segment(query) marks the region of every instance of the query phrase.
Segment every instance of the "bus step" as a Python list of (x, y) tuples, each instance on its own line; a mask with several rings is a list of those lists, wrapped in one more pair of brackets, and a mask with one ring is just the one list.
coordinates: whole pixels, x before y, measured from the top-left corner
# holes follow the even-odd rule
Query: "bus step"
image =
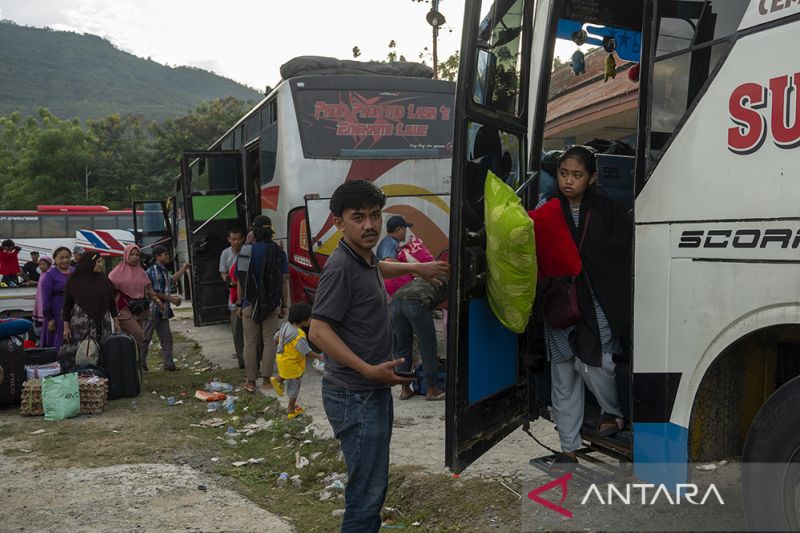
[[(598, 460), (588, 454), (595, 451), (591, 448), (583, 448), (576, 451), (579, 462), (575, 464), (572, 471), (574, 478), (582, 482), (599, 484), (612, 482), (618, 472), (618, 466)], [(556, 472), (551, 472), (550, 468), (556, 456), (553, 454), (530, 459), (530, 465), (548, 475), (555, 478), (559, 477), (565, 474), (567, 470), (560, 469)]]

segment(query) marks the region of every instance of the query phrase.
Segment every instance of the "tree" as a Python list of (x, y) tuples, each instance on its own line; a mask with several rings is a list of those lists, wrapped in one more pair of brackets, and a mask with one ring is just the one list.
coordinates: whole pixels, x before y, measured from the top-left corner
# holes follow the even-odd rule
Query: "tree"
[(455, 81), (457, 77), (460, 59), (459, 51), (457, 51), (444, 61), (439, 64), (439, 77), (444, 80), (451, 81)]
[(553, 69), (553, 71), (557, 70), (562, 67), (565, 63), (562, 61), (560, 57), (556, 56), (554, 56), (553, 65), (552, 71)]
[(358, 58), (361, 54), (360, 48), (358, 46), (354, 46), (352, 49), (352, 54), (354, 59)]

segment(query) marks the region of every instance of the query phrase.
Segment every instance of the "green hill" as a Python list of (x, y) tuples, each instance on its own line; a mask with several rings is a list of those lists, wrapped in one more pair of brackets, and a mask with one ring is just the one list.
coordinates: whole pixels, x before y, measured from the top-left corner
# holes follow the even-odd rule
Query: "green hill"
[(147, 119), (161, 120), (183, 114), (195, 108), (200, 102), (226, 96), (232, 96), (242, 100), (259, 100), (262, 94), (232, 80), (198, 68), (165, 66), (151, 60), (143, 59), (117, 49), (109, 42), (97, 36), (19, 26), (9, 21), (0, 21), (0, 102), (0, 116), (6, 116), (15, 111), (32, 115), (40, 105), (46, 107), (60, 118), (99, 118), (112, 113), (143, 114)]

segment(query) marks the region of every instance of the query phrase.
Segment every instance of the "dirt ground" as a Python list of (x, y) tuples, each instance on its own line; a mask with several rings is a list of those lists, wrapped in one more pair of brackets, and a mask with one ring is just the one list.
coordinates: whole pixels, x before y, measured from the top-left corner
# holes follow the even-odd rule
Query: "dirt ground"
[[(395, 387), (394, 422), (391, 450), (391, 464), (421, 466), (433, 472), (448, 472), (445, 466), (445, 405), (444, 401), (428, 402), (421, 395), (405, 401), (398, 400), (400, 387)], [(463, 473), (464, 477), (477, 476), (494, 479), (549, 478), (528, 464), (530, 458), (549, 454), (520, 429), (514, 432), (475, 462)], [(228, 327), (223, 325), (194, 328), (189, 307), (178, 310), (177, 318), (173, 323), (173, 329), (196, 341), (202, 346), (205, 357), (211, 361), (224, 367), (235, 365), (237, 361), (231, 357), (232, 349)], [(304, 376), (298, 403), (304, 407), (313, 419), (312, 429), (320, 436), (333, 436), (322, 407), (321, 392), (321, 373), (309, 368)], [(557, 434), (551, 422), (539, 419), (532, 424), (532, 431), (543, 443), (555, 448), (559, 445)], [(440, 354), (444, 353), (442, 321), (437, 319), (436, 323)]]
[(0, 478), (5, 486), (0, 492), (0, 512), (3, 516), (2, 531), (69, 531), (78, 532), (191, 531), (289, 532), (294, 530), (287, 523), (234, 492), (221, 487), (210, 477), (190, 467), (170, 464), (143, 464), (93, 468), (51, 468), (29, 461), (0, 456)]

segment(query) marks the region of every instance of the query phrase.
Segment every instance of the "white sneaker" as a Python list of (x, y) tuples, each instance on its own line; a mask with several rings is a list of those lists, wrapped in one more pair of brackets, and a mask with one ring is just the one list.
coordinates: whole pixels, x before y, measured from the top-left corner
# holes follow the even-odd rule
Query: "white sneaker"
[(312, 362), (312, 367), (316, 370), (321, 373), (324, 373), (325, 369), (325, 363), (322, 361), (315, 359)]

